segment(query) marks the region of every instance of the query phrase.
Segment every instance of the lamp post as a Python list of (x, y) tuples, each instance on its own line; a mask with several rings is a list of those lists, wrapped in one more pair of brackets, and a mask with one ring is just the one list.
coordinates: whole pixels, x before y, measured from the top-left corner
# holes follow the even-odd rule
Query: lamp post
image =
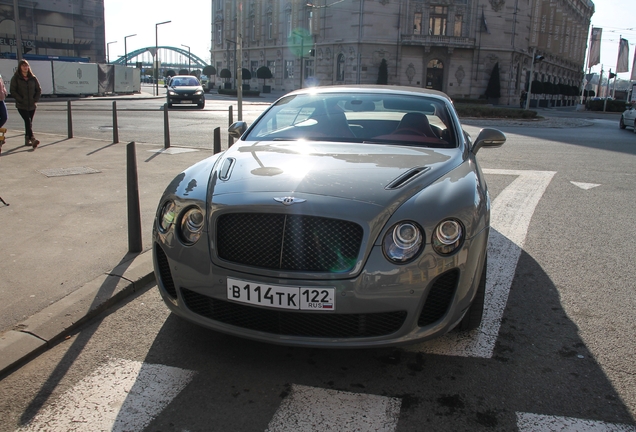
[(16, 57), (18, 61), (22, 60), (22, 44), (21, 33), (19, 13), (18, 0), (13, 0), (14, 14), (15, 29), (16, 49)]
[(171, 20), (167, 21), (161, 22), (160, 23), (156, 23), (156, 29), (155, 33), (156, 37), (155, 56), (155, 74), (156, 84), (155, 88), (156, 90), (156, 94), (154, 95), (158, 96), (158, 78), (159, 74), (158, 61), (158, 26), (161, 25), (166, 24), (171, 22)]
[(188, 73), (190, 73), (191, 65), (191, 59), (190, 52), (191, 54), (190, 48), (191, 47), (183, 44), (181, 46), (188, 48)]
[(300, 79), (299, 88), (302, 89), (303, 87), (303, 72), (304, 52), (303, 54), (304, 48), (304, 35), (295, 31), (291, 33), (293, 34), (293, 35), (298, 37), (301, 39), (300, 58), (300, 72), (299, 70)]
[(125, 53), (124, 57), (125, 59), (125, 65), (127, 68), (127, 48), (126, 39), (130, 37), (136, 36), (136, 34), (132, 34), (134, 35), (129, 35), (124, 37)]
[(110, 44), (117, 43), (117, 41), (116, 41), (111, 41), (113, 42), (108, 42), (107, 45), (107, 64), (110, 64), (109, 46)]
[(532, 61), (531, 64), (530, 73), (530, 77), (528, 85), (528, 89), (526, 99), (526, 104), (525, 109), (529, 109), (530, 101), (531, 97), (532, 85), (534, 68), (534, 64), (539, 62), (543, 60), (544, 56), (540, 55), (536, 55), (536, 47), (533, 47)]

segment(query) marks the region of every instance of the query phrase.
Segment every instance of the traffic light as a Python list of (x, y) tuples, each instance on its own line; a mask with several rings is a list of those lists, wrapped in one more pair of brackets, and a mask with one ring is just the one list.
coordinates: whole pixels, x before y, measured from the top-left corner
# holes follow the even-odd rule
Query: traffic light
[(534, 63), (537, 63), (543, 61), (545, 57), (542, 55), (536, 55), (534, 61)]
[(616, 77), (616, 74), (611, 72), (610, 71), (608, 80), (610, 80)]

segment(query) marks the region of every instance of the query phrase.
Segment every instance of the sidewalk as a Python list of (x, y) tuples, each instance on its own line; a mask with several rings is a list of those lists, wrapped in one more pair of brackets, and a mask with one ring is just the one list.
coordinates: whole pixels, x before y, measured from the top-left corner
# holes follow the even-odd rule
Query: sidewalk
[(0, 376), (45, 350), (83, 323), (129, 294), (138, 290), (154, 279), (150, 247), (153, 218), (162, 192), (172, 179), (190, 165), (211, 155), (211, 151), (179, 148), (163, 149), (162, 145), (136, 145), (136, 160), (141, 217), (143, 253), (128, 253), (127, 184), (127, 143), (114, 144), (107, 141), (38, 134), (40, 144), (36, 150), (24, 145), (23, 131), (9, 130), (0, 158), (0, 196), (9, 205), (0, 204), (0, 236), (3, 246), (0, 250)]

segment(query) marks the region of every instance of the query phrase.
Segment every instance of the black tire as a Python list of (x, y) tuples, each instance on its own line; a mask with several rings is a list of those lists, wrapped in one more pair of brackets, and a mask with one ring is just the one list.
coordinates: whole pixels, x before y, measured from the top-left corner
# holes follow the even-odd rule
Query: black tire
[(626, 127), (626, 125), (625, 125), (623, 117), (621, 116), (619, 124), (620, 129), (625, 129)]
[(476, 294), (471, 305), (463, 318), (456, 328), (461, 331), (468, 331), (473, 330), (479, 327), (482, 321), (485, 297), (485, 296), (487, 265), (487, 257), (485, 258), (479, 285)]
[(203, 103), (199, 103), (198, 106), (199, 109), (204, 109), (205, 105), (205, 102), (201, 102)]

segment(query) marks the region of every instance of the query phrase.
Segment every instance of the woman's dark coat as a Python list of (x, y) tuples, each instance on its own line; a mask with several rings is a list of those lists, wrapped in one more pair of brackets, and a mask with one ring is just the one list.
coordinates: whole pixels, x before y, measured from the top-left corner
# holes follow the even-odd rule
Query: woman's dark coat
[(18, 109), (32, 111), (36, 109), (36, 104), (39, 100), (41, 95), (41, 87), (39, 82), (35, 76), (31, 76), (26, 80), (15, 73), (10, 82), (10, 94), (15, 100), (17, 110)]

